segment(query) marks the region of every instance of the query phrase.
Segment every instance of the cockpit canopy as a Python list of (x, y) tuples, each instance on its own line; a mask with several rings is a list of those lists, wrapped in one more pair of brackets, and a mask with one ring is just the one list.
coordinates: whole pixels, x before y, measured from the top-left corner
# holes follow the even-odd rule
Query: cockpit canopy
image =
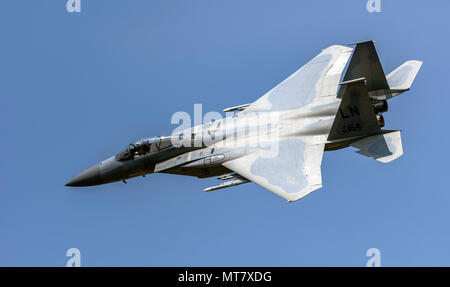
[(132, 159), (151, 153), (167, 148), (172, 146), (172, 141), (170, 137), (156, 137), (154, 138), (146, 139), (139, 141), (135, 143), (131, 143), (127, 146), (115, 156), (116, 160), (120, 161), (124, 161)]

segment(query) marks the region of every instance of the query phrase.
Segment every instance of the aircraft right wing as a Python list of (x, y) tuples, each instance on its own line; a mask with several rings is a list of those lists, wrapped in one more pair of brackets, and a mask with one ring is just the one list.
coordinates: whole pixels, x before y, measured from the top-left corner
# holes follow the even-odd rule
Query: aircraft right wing
[(253, 182), (291, 202), (300, 199), (313, 191), (322, 187), (321, 169), (321, 165), (324, 149), (324, 144), (316, 144), (311, 141), (311, 137), (299, 138), (301, 137), (290, 137), (271, 143), (277, 145), (277, 151), (273, 154), (267, 152), (267, 150), (260, 149), (243, 157), (223, 163), (223, 166), (233, 171), (248, 180)]

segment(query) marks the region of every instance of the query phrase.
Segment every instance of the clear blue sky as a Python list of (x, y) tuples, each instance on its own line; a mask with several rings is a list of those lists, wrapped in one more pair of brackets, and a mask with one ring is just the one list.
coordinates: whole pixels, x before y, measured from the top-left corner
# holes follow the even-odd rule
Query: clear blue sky
[[(254, 266), (365, 266), (366, 250), (373, 247), (381, 250), (381, 264), (385, 266), (450, 265), (450, 191), (448, 187), (449, 97), (449, 1), (382, 1), (382, 12), (371, 14), (366, 11), (366, 1), (313, 1), (219, 0), (197, 1), (175, 0), (130, 1), (82, 0), (82, 13), (68, 14), (65, 0), (6, 0), (0, 11), (1, 36), (0, 93), (1, 97), (0, 226), (0, 266), (65, 266), (66, 250), (73, 247), (80, 248), (83, 266)], [(169, 134), (175, 126), (170, 124), (171, 115), (178, 110), (193, 113), (193, 103), (201, 103), (205, 112), (254, 101), (326, 47), (335, 44), (343, 44), (374, 39), (386, 73), (409, 59), (423, 60), (424, 64), (411, 90), (390, 102), (390, 111), (385, 114), (386, 128), (403, 130), (404, 156), (386, 165), (355, 154), (353, 148), (325, 153), (323, 164), (323, 187), (298, 202), (289, 204), (253, 183), (209, 193), (202, 192), (203, 188), (216, 184), (216, 180), (159, 174), (130, 180), (127, 185), (120, 183), (76, 190), (64, 187), (65, 183), (79, 172), (114, 154), (130, 141), (149, 136)]]

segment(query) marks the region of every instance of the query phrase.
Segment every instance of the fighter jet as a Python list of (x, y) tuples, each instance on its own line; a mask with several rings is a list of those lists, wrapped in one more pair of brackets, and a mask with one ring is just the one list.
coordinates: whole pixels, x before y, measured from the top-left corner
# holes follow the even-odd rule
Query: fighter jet
[(167, 136), (144, 139), (127, 145), (122, 151), (84, 171), (68, 182), (66, 186), (76, 187), (97, 185), (121, 181), (126, 183), (127, 179), (153, 173), (165, 173), (192, 176), (203, 178), (216, 176), (220, 184), (203, 190), (209, 191), (252, 182), (291, 202), (302, 198), (322, 186), (321, 164), (324, 151), (331, 151), (351, 147), (356, 148), (358, 154), (386, 163), (400, 157), (403, 153), (400, 130), (383, 129), (385, 123), (382, 114), (388, 111), (388, 100), (409, 90), (422, 64), (419, 60), (409, 60), (385, 76), (373, 40), (344, 46), (334, 45), (324, 49), (305, 65), (253, 103), (227, 108), (223, 112), (233, 112), (233, 116), (187, 128)]

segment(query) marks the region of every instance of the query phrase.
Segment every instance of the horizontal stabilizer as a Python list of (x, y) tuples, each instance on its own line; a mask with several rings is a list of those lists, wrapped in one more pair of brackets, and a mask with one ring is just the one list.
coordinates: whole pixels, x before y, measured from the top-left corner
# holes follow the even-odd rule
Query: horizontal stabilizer
[(404, 92), (409, 90), (418, 72), (422, 65), (422, 61), (410, 60), (401, 65), (389, 74), (387, 76), (387, 80), (391, 90), (392, 97), (396, 96)]
[(403, 151), (401, 138), (400, 131), (395, 131), (387, 133), (378, 135), (371, 136), (358, 141), (351, 144), (351, 146), (360, 149), (356, 152), (365, 156), (370, 157), (380, 162), (387, 163), (396, 159), (402, 155)]

